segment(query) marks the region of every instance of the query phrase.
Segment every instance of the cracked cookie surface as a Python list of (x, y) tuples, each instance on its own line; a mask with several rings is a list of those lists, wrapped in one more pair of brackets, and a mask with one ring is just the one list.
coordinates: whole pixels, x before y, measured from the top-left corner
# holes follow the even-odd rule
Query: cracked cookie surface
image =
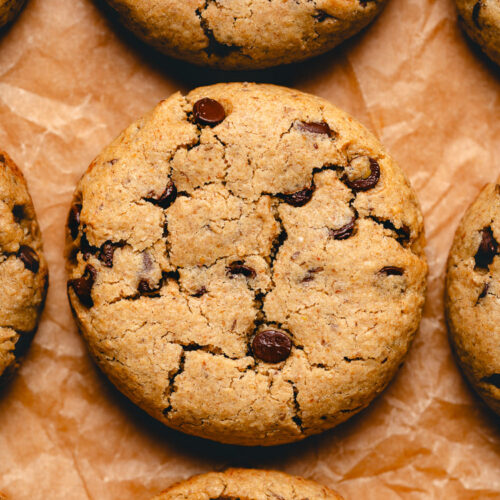
[(109, 4), (117, 10), (123, 22), (141, 38), (166, 54), (201, 65), (206, 65), (227, 69), (246, 69), (261, 68), (303, 60), (327, 51), (364, 28), (382, 10), (385, 0), (157, 0), (107, 0)]
[(387, 385), (405, 356), (420, 319), (425, 292), (426, 267), (422, 216), (415, 195), (404, 175), (374, 137), (350, 117), (322, 99), (290, 89), (268, 85), (232, 83), (196, 89), (186, 96), (176, 93), (130, 127), (96, 158), (77, 186), (68, 221), (67, 250), (69, 296), (77, 321), (95, 359), (115, 385), (145, 410), (169, 426), (188, 433), (228, 443), (269, 445), (294, 441), (335, 426), (363, 408)]
[(18, 14), (25, 2), (25, 0), (0, 0), (0, 28), (7, 24)]
[(446, 288), (446, 309), (451, 342), (463, 371), (476, 391), (494, 411), (500, 415), (500, 229), (500, 178), (496, 184), (490, 184), (485, 187), (465, 214), (457, 230), (448, 260)]
[(5, 152), (0, 151), (0, 289), (1, 293), (0, 308), (0, 380), (4, 380), (15, 368), (20, 357), (27, 348), (36, 329), (46, 293), (47, 281), (47, 266), (43, 254), (41, 236), (32, 202), (22, 173)]
[(466, 32), (482, 49), (493, 61), (500, 65), (500, 2), (497, 0), (455, 0), (459, 16), (459, 22)]
[(253, 469), (229, 469), (224, 472), (215, 472), (199, 475), (174, 485), (152, 500), (285, 500), (342, 500), (341, 496), (328, 488), (313, 481), (279, 472)]

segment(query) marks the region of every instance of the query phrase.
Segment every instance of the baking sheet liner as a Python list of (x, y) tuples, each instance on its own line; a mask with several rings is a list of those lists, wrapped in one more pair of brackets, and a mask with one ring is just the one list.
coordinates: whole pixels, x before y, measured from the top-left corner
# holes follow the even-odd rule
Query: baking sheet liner
[[(472, 394), (455, 365), (447, 342), (442, 300), (445, 261), (458, 220), (483, 185), (500, 175), (500, 72), (459, 32), (452, 0), (391, 0), (382, 15), (367, 30), (328, 54), (303, 64), (254, 73), (227, 73), (199, 69), (156, 54), (120, 28), (104, 4), (90, 0), (30, 0), (14, 25), (0, 34), (0, 145), (15, 159), (27, 177), (42, 228), (50, 270), (50, 291), (42, 322), (31, 349), (17, 377), (0, 394), (0, 490), (12, 499), (145, 499), (174, 482), (196, 473), (235, 465), (274, 468), (316, 479), (350, 498), (375, 499), (500, 498), (500, 421)], [(72, 319), (66, 298), (63, 258), (63, 228), (74, 185), (90, 162), (123, 128), (171, 93), (218, 81), (244, 79), (284, 84), (325, 97), (363, 122), (379, 137), (413, 182), (425, 213), (430, 270), (428, 298), (422, 323), (408, 359), (390, 387), (368, 409), (336, 429), (297, 444), (262, 450), (226, 446), (179, 434), (154, 421), (115, 390), (91, 362)]]

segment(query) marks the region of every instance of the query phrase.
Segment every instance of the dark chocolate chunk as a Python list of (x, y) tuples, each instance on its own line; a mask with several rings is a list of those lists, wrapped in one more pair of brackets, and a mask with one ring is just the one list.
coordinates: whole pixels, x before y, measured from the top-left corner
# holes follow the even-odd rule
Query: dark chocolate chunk
[(158, 197), (154, 198), (154, 193), (150, 193), (145, 199), (147, 201), (163, 208), (164, 209), (168, 208), (175, 200), (177, 196), (177, 190), (175, 184), (170, 180), (167, 185), (163, 193)]
[(494, 258), (498, 251), (498, 244), (494, 237), (491, 227), (487, 227), (482, 229), (481, 234), (481, 241), (477, 252), (475, 256), (475, 263), (477, 268), (487, 269), (492, 262)]
[(79, 299), (82, 305), (88, 308), (92, 307), (94, 304), (91, 295), (92, 288), (95, 282), (97, 275), (97, 270), (90, 264), (86, 266), (83, 276), (79, 278), (69, 280), (68, 286), (72, 288)]
[(114, 243), (108, 240), (101, 247), (98, 259), (103, 263), (103, 265), (110, 268), (113, 267), (113, 261), (115, 249), (120, 246), (120, 244)]
[(138, 290), (141, 294), (145, 294), (145, 295), (158, 292), (161, 287), (161, 283), (160, 285), (156, 287), (152, 286), (148, 280), (146, 279), (141, 279), (139, 282), (138, 286)]
[(402, 276), (404, 273), (404, 269), (399, 267), (393, 266), (384, 266), (379, 272), (387, 275), (388, 276)]
[(287, 194), (283, 194), (277, 195), (282, 199), (288, 204), (296, 207), (300, 207), (304, 205), (311, 200), (314, 190), (314, 185), (310, 188), (305, 188), (299, 191), (293, 193)]
[(205, 286), (202, 286), (200, 289), (195, 292), (192, 296), (198, 298), (202, 296), (207, 293), (207, 290)]
[(71, 208), (69, 213), (68, 220), (68, 225), (72, 239), (75, 240), (78, 236), (80, 221), (80, 216), (82, 208), (82, 204), (74, 204)]
[(299, 130), (300, 130), (314, 134), (323, 134), (331, 137), (332, 131), (329, 126), (326, 122), (299, 122), (297, 126)]
[(348, 238), (352, 236), (354, 229), (355, 223), (355, 219), (353, 218), (349, 223), (345, 225), (338, 229), (329, 229), (329, 234), (332, 238), (340, 240), (343, 240)]
[(342, 181), (350, 188), (355, 191), (366, 191), (374, 188), (377, 184), (380, 178), (380, 168), (377, 162), (370, 158), (370, 168), (371, 174), (366, 178), (359, 179), (352, 181), (350, 180), (347, 175), (343, 175)]
[(83, 255), (83, 258), (86, 262), (90, 257), (92, 255), (98, 254), (99, 248), (94, 246), (90, 244), (84, 231), (82, 234), (80, 241), (80, 249)]
[(252, 344), (252, 349), (255, 356), (264, 361), (270, 363), (277, 363), (286, 360), (291, 353), (292, 343), (288, 335), (281, 331), (271, 329), (257, 333), (254, 338)]
[(226, 268), (228, 273), (231, 277), (235, 275), (241, 274), (248, 278), (253, 278), (257, 275), (254, 269), (250, 267), (245, 265), (243, 261), (234, 261)]
[(39, 269), (39, 258), (36, 252), (30, 247), (25, 245), (21, 245), (17, 254), (17, 256), (23, 263), (26, 269), (36, 274)]
[(208, 98), (203, 98), (196, 102), (193, 107), (193, 113), (196, 122), (205, 125), (215, 126), (223, 121), (226, 116), (224, 108), (220, 103), (215, 100)]

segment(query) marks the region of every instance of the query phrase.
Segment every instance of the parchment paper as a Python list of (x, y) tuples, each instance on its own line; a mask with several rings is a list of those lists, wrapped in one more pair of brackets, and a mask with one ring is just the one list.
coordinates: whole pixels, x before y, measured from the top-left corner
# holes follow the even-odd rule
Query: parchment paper
[[(25, 173), (41, 222), (50, 269), (50, 291), (42, 322), (28, 356), (14, 381), (0, 395), (0, 489), (12, 499), (146, 499), (168, 485), (195, 473), (236, 465), (274, 468), (309, 477), (329, 485), (351, 499), (453, 499), (500, 498), (500, 423), (471, 392), (457, 369), (448, 346), (442, 308), (443, 276), (445, 261), (458, 220), (483, 185), (500, 175), (500, 72), (468, 42), (457, 27), (452, 0), (391, 0), (380, 18), (362, 34), (328, 54), (305, 64), (258, 73), (235, 74), (201, 70), (156, 54), (120, 28), (103, 4), (88, 0), (31, 0), (13, 26), (0, 35), (0, 146), (9, 152)], [(335, 430), (294, 445), (265, 449), (248, 449), (220, 445), (171, 431), (141, 412), (116, 391), (91, 362), (73, 322), (66, 299), (63, 257), (63, 227), (74, 185), (94, 156), (126, 126), (172, 92), (218, 81), (244, 79), (280, 83), (323, 96), (355, 116), (375, 132), (409, 176), (425, 211), (430, 270), (428, 299), (421, 328), (406, 363), (390, 387), (370, 408)]]

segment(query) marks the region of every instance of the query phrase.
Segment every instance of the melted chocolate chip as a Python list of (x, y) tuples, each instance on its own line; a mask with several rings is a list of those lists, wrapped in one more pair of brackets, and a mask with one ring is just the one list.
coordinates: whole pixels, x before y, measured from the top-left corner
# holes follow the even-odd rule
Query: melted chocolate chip
[(377, 184), (380, 178), (380, 168), (377, 162), (370, 158), (370, 169), (371, 173), (367, 178), (351, 181), (347, 175), (343, 176), (342, 181), (350, 188), (355, 191), (366, 191), (374, 188)]
[(68, 225), (72, 239), (75, 240), (78, 236), (80, 221), (80, 216), (82, 208), (82, 204), (74, 204), (71, 208), (69, 213), (68, 220)]
[(159, 197), (155, 198), (154, 193), (150, 193), (145, 199), (147, 201), (163, 208), (164, 209), (168, 208), (175, 200), (177, 196), (177, 190), (175, 184), (170, 180), (166, 187), (164, 191)]
[(94, 304), (91, 295), (92, 288), (95, 282), (97, 274), (97, 270), (91, 265), (87, 265), (84, 272), (83, 276), (79, 278), (73, 279), (68, 281), (68, 286), (73, 288), (74, 291), (81, 303), (83, 305), (88, 308), (92, 307)]
[(19, 223), (24, 217), (25, 219), (25, 213), (24, 206), (22, 205), (14, 205), (12, 212), (15, 221)]
[(404, 273), (404, 269), (399, 267), (393, 266), (384, 266), (379, 272), (387, 275), (388, 276), (402, 276)]
[(198, 298), (202, 296), (207, 293), (207, 290), (205, 286), (202, 286), (200, 289), (195, 292), (192, 296)]
[(83, 232), (80, 241), (80, 248), (83, 255), (83, 258), (86, 262), (90, 257), (92, 255), (98, 254), (99, 248), (94, 246), (90, 244), (86, 236), (85, 232)]
[(332, 238), (340, 240), (343, 240), (348, 238), (352, 236), (354, 229), (355, 223), (355, 219), (353, 218), (349, 223), (345, 225), (338, 229), (329, 229), (329, 234)]
[(161, 287), (161, 284), (157, 287), (152, 286), (148, 280), (146, 279), (141, 279), (139, 282), (138, 286), (138, 290), (140, 294), (145, 294), (145, 295), (158, 292)]
[(234, 261), (226, 268), (228, 273), (231, 277), (235, 275), (241, 274), (248, 278), (253, 278), (257, 275), (254, 269), (248, 266), (244, 265), (244, 261)]
[(474, 23), (477, 27), (481, 29), (482, 27), (479, 23), (479, 16), (480, 10), (482, 6), (482, 0), (478, 0), (480, 1), (477, 1), (472, 10), (472, 16), (471, 16)]
[(293, 193), (287, 194), (283, 194), (277, 195), (287, 203), (295, 207), (300, 207), (304, 205), (311, 200), (314, 190), (314, 185), (310, 188), (305, 188), (299, 191)]
[(297, 126), (300, 130), (314, 134), (323, 134), (331, 137), (332, 131), (329, 126), (326, 122), (299, 122)]
[(264, 361), (270, 363), (276, 363), (286, 360), (290, 354), (292, 345), (291, 339), (282, 331), (270, 329), (257, 333), (252, 343), (252, 349), (255, 356)]
[(102, 246), (98, 257), (105, 267), (109, 267), (109, 268), (113, 267), (113, 261), (115, 249), (121, 245), (110, 241), (106, 241)]
[(475, 263), (477, 268), (487, 269), (492, 262), (494, 258), (498, 251), (498, 244), (494, 237), (492, 232), (491, 227), (485, 227), (481, 232), (481, 241), (477, 252), (475, 256)]
[(500, 389), (500, 373), (495, 373), (491, 375), (490, 376), (482, 378), (481, 381), (493, 385), (498, 388)]
[(207, 125), (214, 126), (222, 122), (226, 116), (223, 106), (215, 100), (208, 98), (203, 98), (195, 103), (193, 107), (193, 112), (195, 121), (203, 125)]
[(17, 256), (23, 263), (26, 269), (36, 274), (39, 269), (39, 258), (36, 252), (30, 247), (25, 245), (21, 245), (17, 254)]

